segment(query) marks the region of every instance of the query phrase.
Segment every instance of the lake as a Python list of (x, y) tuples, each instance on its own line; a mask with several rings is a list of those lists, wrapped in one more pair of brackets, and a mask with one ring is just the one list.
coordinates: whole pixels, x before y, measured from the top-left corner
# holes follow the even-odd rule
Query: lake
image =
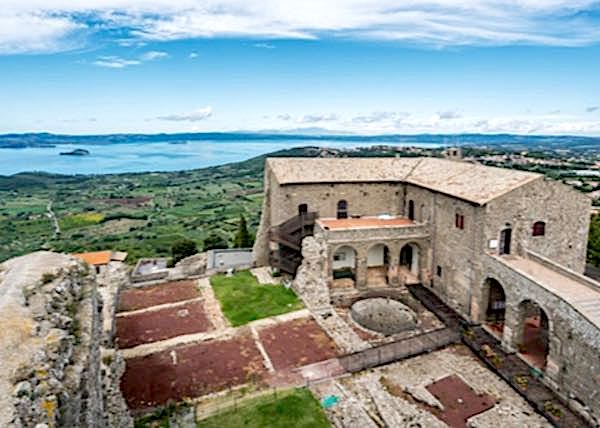
[[(287, 140), (282, 138), (281, 140), (221, 141), (192, 141), (181, 144), (175, 144), (164, 142), (127, 143), (99, 145), (73, 144), (61, 144), (54, 147), (44, 148), (0, 149), (0, 175), (11, 175), (16, 173), (33, 171), (66, 174), (105, 174), (131, 172), (166, 171), (174, 171), (200, 168), (245, 160), (258, 155), (289, 148), (304, 146), (323, 146), (335, 148), (348, 148), (362, 146), (381, 145), (381, 142), (357, 142), (322, 140)], [(86, 149), (92, 154), (88, 156), (60, 156), (59, 152), (67, 152), (76, 149)], [(438, 144), (418, 143), (403, 143), (398, 145), (405, 146), (438, 147)]]

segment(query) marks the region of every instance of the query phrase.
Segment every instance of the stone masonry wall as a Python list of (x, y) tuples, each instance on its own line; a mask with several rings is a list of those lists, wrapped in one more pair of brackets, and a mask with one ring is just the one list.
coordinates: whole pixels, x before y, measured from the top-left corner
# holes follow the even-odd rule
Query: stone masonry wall
[[(94, 272), (86, 265), (70, 257), (46, 252), (40, 252), (9, 261), (0, 266), (0, 271), (4, 270), (4, 281), (0, 275), (0, 287), (15, 292), (11, 295), (1, 295), (5, 310), (19, 315), (21, 322), (32, 327), (28, 333), (23, 330), (22, 343), (24, 357), (11, 360), (12, 366), (3, 383), (13, 385), (12, 395), (4, 396), (2, 406), (8, 411), (4, 415), (11, 419), (7, 426), (22, 427), (93, 427), (116, 426), (107, 424), (110, 415), (106, 411), (105, 401), (125, 403), (119, 391), (105, 391), (102, 384), (118, 382), (118, 378), (111, 378), (112, 371), (103, 365), (101, 357), (102, 329), (102, 302), (97, 289)], [(126, 411), (119, 418), (119, 427), (133, 426), (131, 419)], [(21, 301), (14, 299), (21, 292)], [(4, 321), (2, 327), (7, 328)]]
[(592, 419), (600, 423), (600, 343), (600, 329), (577, 311), (565, 301), (524, 276), (504, 265), (500, 261), (486, 256), (484, 266), (489, 278), (497, 279), (504, 288), (506, 295), (506, 318), (502, 343), (509, 349), (516, 349), (520, 340), (521, 332), (523, 328), (519, 304), (525, 300), (531, 300), (538, 304), (548, 316), (550, 341), (545, 375), (551, 386), (570, 400), (574, 408), (585, 413)]
[[(517, 254), (523, 254), (523, 249), (526, 248), (582, 274), (585, 266), (588, 232), (590, 219), (591, 199), (557, 181), (540, 179), (527, 184), (489, 203), (486, 208), (485, 235), (483, 251), (489, 251), (486, 244), (492, 239), (499, 239), (499, 233), (509, 223), (512, 230), (513, 251)], [(537, 221), (542, 221), (546, 223), (544, 236), (532, 236), (532, 226)]]

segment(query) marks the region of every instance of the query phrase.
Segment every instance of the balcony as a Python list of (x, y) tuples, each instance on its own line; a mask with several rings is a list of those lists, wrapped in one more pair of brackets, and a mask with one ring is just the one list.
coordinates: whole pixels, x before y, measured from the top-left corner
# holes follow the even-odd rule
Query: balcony
[(423, 223), (418, 223), (405, 217), (387, 216), (369, 216), (363, 217), (342, 219), (326, 218), (318, 219), (315, 224), (320, 230), (327, 241), (332, 242), (361, 241), (405, 239), (413, 237), (418, 238), (429, 237), (429, 228), (427, 224)]

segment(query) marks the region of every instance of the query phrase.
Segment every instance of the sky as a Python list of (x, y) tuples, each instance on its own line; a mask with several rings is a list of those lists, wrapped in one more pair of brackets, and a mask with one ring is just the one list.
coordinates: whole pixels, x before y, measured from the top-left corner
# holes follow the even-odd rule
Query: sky
[(277, 130), (288, 131), (310, 128), (364, 134), (397, 133), (494, 133), (600, 135), (600, 1), (570, 0), (426, 0), (289, 0), (0, 0), (0, 133), (43, 132), (82, 134)]

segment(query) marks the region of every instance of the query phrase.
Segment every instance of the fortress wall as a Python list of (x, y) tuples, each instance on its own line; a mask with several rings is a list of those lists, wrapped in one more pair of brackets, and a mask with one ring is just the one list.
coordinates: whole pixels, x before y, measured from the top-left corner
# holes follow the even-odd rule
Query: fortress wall
[(305, 184), (278, 186), (272, 179), (270, 191), (270, 215), (271, 225), (277, 225), (298, 214), (298, 206), (304, 203), (308, 204), (308, 212), (317, 211), (322, 218), (330, 217), (336, 217), (338, 201), (343, 199), (348, 202), (348, 215), (372, 216), (384, 213), (395, 215), (400, 214), (402, 199), (400, 184), (394, 183), (351, 183), (329, 184)]
[[(591, 202), (589, 198), (557, 181), (540, 179), (524, 185), (505, 195), (490, 202), (486, 207), (485, 242), (494, 239), (498, 240), (500, 232), (508, 222), (513, 230), (513, 253), (524, 255), (524, 249), (529, 249), (562, 265), (579, 273), (584, 273), (590, 217)], [(542, 221), (546, 223), (544, 236), (532, 236), (533, 224), (537, 221)]]
[(7, 385), (11, 390), (2, 397), (2, 426), (35, 427), (39, 425), (77, 427), (132, 426), (132, 422), (118, 387), (122, 364), (117, 358), (103, 362), (101, 356), (101, 347), (103, 340), (102, 301), (98, 292), (94, 272), (86, 265), (68, 256), (45, 252), (38, 252), (5, 262), (0, 267), (0, 288), (8, 293), (0, 294), (0, 306), (5, 317), (0, 324), (8, 330), (11, 322), (28, 327), (19, 332), (18, 347), (13, 342), (16, 336), (2, 335), (3, 352), (14, 355), (3, 355), (3, 370), (0, 385)]

